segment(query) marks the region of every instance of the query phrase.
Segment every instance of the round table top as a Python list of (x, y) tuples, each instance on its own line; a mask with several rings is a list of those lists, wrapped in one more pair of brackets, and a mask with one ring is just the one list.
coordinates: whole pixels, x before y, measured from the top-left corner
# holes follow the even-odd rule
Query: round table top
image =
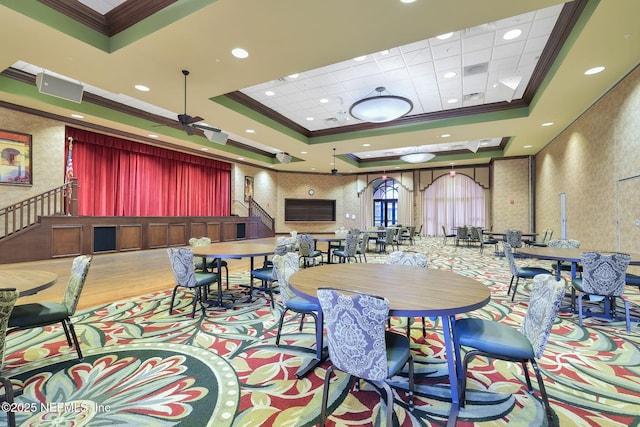
[(240, 242), (236, 241), (230, 242), (221, 242), (203, 246), (195, 246), (191, 248), (195, 256), (204, 256), (225, 258), (234, 257), (242, 257), (263, 256), (275, 253), (274, 252), (275, 246), (273, 243), (266, 243), (262, 242), (258, 243), (253, 243), (249, 240)]
[(438, 270), (412, 266), (392, 264), (353, 263), (324, 265), (300, 270), (292, 275), (289, 280), (296, 293), (315, 299), (319, 287), (332, 287), (363, 292), (387, 298), (390, 302), (390, 314), (398, 316), (421, 317), (451, 315), (471, 311), (486, 305), (490, 300), (490, 291), (488, 287), (475, 280), (447, 270)]
[(329, 242), (345, 240), (348, 233), (333, 233), (335, 234), (319, 235), (313, 237), (317, 241), (325, 242)]
[(58, 276), (54, 273), (46, 271), (30, 270), (0, 270), (0, 288), (14, 288), (18, 290), (21, 296), (26, 296), (33, 295), (52, 286), (57, 282)]
[[(517, 250), (518, 254), (530, 257), (541, 259), (562, 261), (577, 262), (581, 261), (580, 255), (584, 252), (593, 251), (589, 249), (573, 248), (543, 247), (537, 247), (524, 247)], [(628, 253), (631, 257), (630, 265), (640, 265), (640, 253)], [(609, 253), (613, 253), (610, 251), (597, 251), (595, 252)]]

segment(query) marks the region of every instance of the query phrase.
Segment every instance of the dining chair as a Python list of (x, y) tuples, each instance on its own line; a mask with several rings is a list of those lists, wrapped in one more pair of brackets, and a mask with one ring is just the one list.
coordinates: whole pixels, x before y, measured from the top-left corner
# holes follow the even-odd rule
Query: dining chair
[(394, 240), (394, 236), (395, 230), (391, 228), (387, 228), (384, 234), (379, 234), (376, 241), (378, 249), (378, 253), (379, 252), (387, 253), (387, 247), (391, 247), (392, 252), (393, 250)]
[(456, 238), (457, 234), (455, 233), (447, 233), (446, 229), (444, 225), (442, 225), (443, 239), (443, 245), (446, 245), (447, 239), (450, 238)]
[(315, 240), (312, 234), (298, 234), (297, 237), (299, 248), (299, 255), (302, 262), (305, 268), (311, 265), (316, 266), (317, 258), (320, 257), (322, 263), (322, 251), (315, 249)]
[[(572, 301), (578, 300), (578, 307), (579, 325), (583, 326), (583, 317), (595, 316), (615, 319), (615, 306), (616, 298), (621, 299), (624, 305), (626, 326), (626, 330), (630, 333), (630, 322), (629, 303), (627, 299), (623, 297), (626, 280), (626, 273), (630, 260), (630, 255), (619, 253), (604, 254), (592, 251), (582, 252), (580, 257), (583, 270), (582, 277), (572, 279)], [(604, 297), (605, 308), (603, 313), (597, 314), (591, 311), (583, 311), (583, 295), (592, 295)]]
[(362, 261), (362, 257), (364, 257), (364, 262), (367, 263), (366, 253), (368, 248), (368, 245), (370, 234), (369, 232), (362, 232), (360, 236), (359, 235), (358, 244), (356, 250), (356, 255), (358, 255), (358, 258), (361, 263)]
[(283, 308), (278, 323), (278, 328), (275, 343), (279, 347), (286, 312), (291, 311), (301, 315), (299, 331), (302, 331), (306, 315), (311, 315), (315, 321), (316, 335), (316, 346), (321, 349), (323, 345), (323, 314), (318, 303), (299, 296), (291, 290), (289, 282), (290, 276), (300, 269), (299, 255), (295, 252), (288, 252), (284, 246), (278, 246), (275, 250), (273, 258), (274, 272), (275, 279), (278, 281)]
[(466, 226), (458, 226), (460, 227), (456, 227), (456, 236), (455, 243), (457, 247), (460, 243), (460, 241), (465, 242), (468, 244), (469, 238), (469, 232)]
[(519, 247), (520, 249), (523, 245), (522, 238), (522, 231), (518, 229), (512, 228), (508, 228), (505, 233), (505, 241), (509, 244), (512, 249), (514, 253), (515, 253)]
[(482, 229), (479, 227), (472, 226), (468, 228), (469, 237), (468, 235), (469, 243), (469, 244), (474, 243), (478, 243), (481, 253), (482, 251), (482, 246), (483, 242)]
[(327, 369), (324, 380), (320, 421), (320, 427), (326, 424), (330, 381), (335, 369), (350, 375), (350, 381), (363, 379), (385, 390), (387, 411), (386, 426), (393, 426), (393, 415), (394, 395), (388, 382), (390, 378), (400, 374), (404, 367), (408, 362), (409, 398), (409, 409), (413, 410), (414, 380), (414, 363), (410, 348), (410, 342), (407, 337), (385, 330), (385, 320), (388, 316), (390, 304), (387, 299), (373, 295), (333, 288), (320, 288), (317, 293), (321, 308), (324, 315), (331, 366)]
[[(413, 251), (395, 251), (389, 254), (388, 263), (393, 264), (416, 266), (420, 267), (427, 268), (428, 259), (425, 254)], [(406, 333), (407, 337), (410, 337), (410, 328), (414, 318), (407, 318), (407, 329)], [(426, 337), (426, 324), (424, 316), (422, 319), (422, 325), (423, 337)]]
[(540, 238), (540, 240), (535, 240), (531, 239), (523, 240), (526, 245), (538, 247), (547, 247), (548, 243), (552, 236), (553, 232), (551, 229), (544, 229)]
[(520, 268), (516, 263), (512, 248), (508, 242), (503, 242), (503, 246), (506, 258), (509, 264), (512, 275), (507, 294), (508, 296), (511, 291), (514, 279), (516, 279), (511, 300), (514, 301), (515, 296), (520, 279), (532, 279), (539, 274), (551, 274), (549, 270), (539, 267), (521, 266)]
[(482, 255), (484, 248), (485, 245), (493, 245), (494, 247), (494, 255), (498, 255), (498, 249), (499, 241), (492, 235), (491, 234), (485, 235), (480, 227), (478, 227), (478, 231), (480, 238), (480, 252)]
[[(200, 270), (205, 273), (212, 271), (217, 271), (218, 262), (218, 258), (214, 257), (197, 257), (200, 259), (196, 259), (194, 265), (196, 270)], [(209, 237), (201, 237), (195, 238), (190, 238), (188, 242), (191, 247), (206, 246), (211, 245), (212, 241)], [(225, 269), (226, 290), (230, 289), (229, 288), (229, 277), (228, 262), (225, 260), (221, 260), (221, 268)]]
[(356, 254), (358, 249), (359, 241), (359, 234), (354, 234), (350, 233), (345, 236), (345, 244), (344, 249), (340, 249), (334, 250), (332, 256), (333, 258), (338, 257), (339, 263), (348, 263), (352, 259), (357, 262)]
[[(559, 248), (571, 248), (575, 249), (579, 248), (581, 243), (579, 240), (571, 239), (550, 239), (547, 244), (548, 247)], [(558, 272), (563, 271), (572, 271), (571, 263), (567, 262), (559, 261), (552, 263), (552, 268)], [(576, 266), (576, 270), (578, 273), (582, 273), (582, 265), (580, 264)]]
[(74, 315), (92, 260), (92, 256), (82, 255), (73, 259), (70, 277), (61, 303), (51, 302), (20, 304), (14, 307), (8, 322), (8, 333), (61, 323), (70, 349), (73, 345), (80, 361), (83, 357), (77, 336), (70, 318)]
[(534, 394), (528, 370), (528, 362), (532, 365), (536, 376), (540, 393), (545, 409), (547, 419), (550, 426), (556, 425), (548, 399), (542, 376), (536, 360), (542, 357), (545, 348), (560, 305), (565, 293), (565, 280), (549, 274), (535, 276), (528, 307), (522, 324), (519, 330), (509, 325), (490, 320), (470, 317), (457, 319), (454, 324), (454, 345), (457, 350), (464, 346), (472, 349), (466, 352), (462, 361), (462, 367), (458, 366), (458, 371), (462, 373), (462, 381), (460, 391), (460, 406), (464, 409), (466, 398), (466, 381), (469, 362), (476, 356), (482, 356), (521, 364), (523, 369), (529, 393)]
[(262, 267), (252, 269), (250, 274), (251, 280), (249, 290), (250, 299), (254, 291), (253, 280), (257, 279), (261, 281), (261, 287), (257, 290), (260, 290), (269, 294), (270, 298), (271, 307), (274, 308), (273, 287), (273, 282), (276, 281), (273, 272), (273, 261), (268, 259), (267, 260), (266, 256)]
[(421, 224), (420, 227), (415, 230), (413, 236), (414, 236), (414, 240), (417, 238), (422, 239), (422, 234), (423, 224)]
[(195, 272), (193, 251), (189, 248), (168, 248), (167, 251), (175, 281), (175, 285), (173, 289), (169, 310), (169, 314), (173, 315), (173, 308), (177, 291), (181, 287), (188, 288), (193, 290), (193, 300), (191, 318), (195, 317), (196, 306), (198, 301), (200, 301), (203, 316), (205, 313), (205, 308), (202, 300), (206, 298), (208, 287), (212, 284), (217, 282), (218, 278), (216, 273)]
[[(14, 307), (16, 301), (19, 296), (19, 292), (15, 289), (10, 288), (6, 289), (0, 289), (0, 371), (4, 366), (4, 359), (6, 347), (6, 338), (8, 327), (8, 321)], [(5, 376), (0, 372), (0, 384), (2, 384), (3, 392), (0, 396), (0, 402), (6, 402), (8, 406), (5, 411), (7, 414), (7, 425), (10, 427), (16, 426), (15, 413), (11, 408), (14, 402), (14, 397), (22, 392), (23, 390), (15, 391), (9, 378)]]

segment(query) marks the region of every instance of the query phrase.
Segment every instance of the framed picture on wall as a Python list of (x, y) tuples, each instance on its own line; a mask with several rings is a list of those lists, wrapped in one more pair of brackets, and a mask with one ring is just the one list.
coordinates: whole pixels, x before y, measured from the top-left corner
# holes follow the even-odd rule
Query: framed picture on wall
[(32, 185), (31, 153), (32, 141), (31, 135), (5, 130), (0, 130), (0, 184), (17, 185)]
[(244, 200), (245, 202), (249, 202), (253, 197), (254, 193), (254, 178), (251, 176), (245, 176), (244, 191)]

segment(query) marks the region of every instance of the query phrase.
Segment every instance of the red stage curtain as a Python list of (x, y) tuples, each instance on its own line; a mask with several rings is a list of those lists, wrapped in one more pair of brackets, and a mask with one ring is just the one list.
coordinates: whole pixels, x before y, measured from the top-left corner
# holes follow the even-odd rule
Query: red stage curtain
[(134, 142), (116, 137), (98, 134), (89, 131), (66, 127), (66, 139), (73, 138), (73, 171), (78, 180), (78, 214), (88, 216), (229, 216), (231, 195), (231, 164), (215, 160)]

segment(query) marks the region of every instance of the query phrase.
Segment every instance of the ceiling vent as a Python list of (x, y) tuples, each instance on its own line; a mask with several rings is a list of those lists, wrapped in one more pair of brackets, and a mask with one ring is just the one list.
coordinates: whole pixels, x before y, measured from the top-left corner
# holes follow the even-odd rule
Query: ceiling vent
[(481, 100), (484, 98), (484, 94), (480, 92), (476, 92), (476, 93), (465, 94), (463, 97), (464, 102), (476, 102)]
[(486, 63), (482, 63), (471, 65), (464, 67), (463, 71), (463, 75), (465, 76), (469, 76), (481, 74), (489, 72), (488, 71), (488, 62), (484, 62)]

